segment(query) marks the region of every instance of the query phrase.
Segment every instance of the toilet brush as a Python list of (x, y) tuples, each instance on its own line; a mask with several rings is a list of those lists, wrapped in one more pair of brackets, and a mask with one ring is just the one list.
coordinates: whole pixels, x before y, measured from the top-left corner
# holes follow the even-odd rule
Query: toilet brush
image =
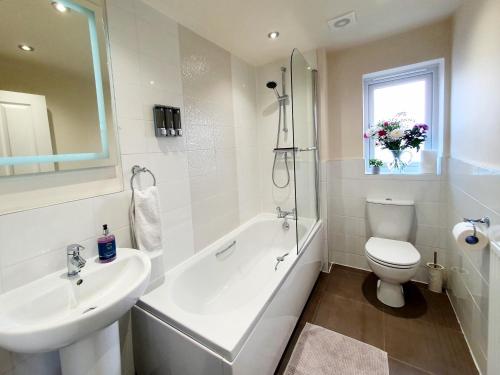
[(443, 274), (445, 268), (437, 263), (437, 252), (434, 252), (434, 259), (433, 263), (427, 263), (427, 267), (429, 270), (429, 286), (428, 284), (429, 290), (434, 292), (441, 293), (443, 285)]

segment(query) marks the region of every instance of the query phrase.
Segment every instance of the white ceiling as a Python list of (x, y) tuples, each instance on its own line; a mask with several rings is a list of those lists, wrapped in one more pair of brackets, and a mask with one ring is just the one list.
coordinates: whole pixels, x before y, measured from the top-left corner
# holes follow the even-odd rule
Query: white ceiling
[[(265, 64), (288, 55), (295, 48), (305, 51), (321, 47), (337, 49), (358, 44), (407, 30), (436, 21), (452, 14), (464, 0), (144, 0), (149, 4), (180, 23), (236, 55), (255, 65)], [(356, 11), (358, 21), (356, 25), (331, 33), (326, 22), (332, 18), (352, 11)], [(279, 39), (272, 41), (267, 38), (267, 34), (275, 29), (281, 33)]]
[[(41, 65), (58, 69), (88, 77), (93, 77), (93, 67), (87, 17), (77, 12), (59, 13), (51, 5), (50, 1), (30, 0), (1, 0), (0, 5), (0, 58), (6, 60), (20, 64)], [(18, 44), (27, 44), (35, 48), (35, 52), (23, 52), (18, 48)]]

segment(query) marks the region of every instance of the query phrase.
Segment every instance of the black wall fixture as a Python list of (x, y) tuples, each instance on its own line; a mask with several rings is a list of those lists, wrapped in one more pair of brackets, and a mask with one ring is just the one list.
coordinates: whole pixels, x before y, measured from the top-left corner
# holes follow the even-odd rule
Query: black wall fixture
[(181, 121), (181, 113), (180, 108), (176, 107), (167, 106), (161, 105), (155, 105), (153, 108), (154, 121), (155, 133), (156, 137), (161, 137), (182, 136), (183, 134), (182, 126)]

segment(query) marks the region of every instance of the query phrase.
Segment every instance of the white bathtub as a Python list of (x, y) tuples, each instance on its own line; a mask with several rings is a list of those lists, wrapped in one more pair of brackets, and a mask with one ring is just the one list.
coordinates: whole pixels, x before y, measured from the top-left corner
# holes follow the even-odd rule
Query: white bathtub
[[(282, 228), (283, 220), (270, 215), (260, 215), (222, 238), (165, 274), (165, 279), (162, 284), (142, 297), (133, 311), (134, 356), (138, 375), (157, 374), (189, 375), (248, 374), (259, 375), (272, 374), (278, 362), (322, 266), (322, 224), (299, 220), (299, 241), (303, 251), (297, 257), (295, 222), (291, 221), (289, 231)], [(289, 253), (276, 267), (277, 257)], [(227, 251), (217, 256), (218, 252), (229, 247)]]

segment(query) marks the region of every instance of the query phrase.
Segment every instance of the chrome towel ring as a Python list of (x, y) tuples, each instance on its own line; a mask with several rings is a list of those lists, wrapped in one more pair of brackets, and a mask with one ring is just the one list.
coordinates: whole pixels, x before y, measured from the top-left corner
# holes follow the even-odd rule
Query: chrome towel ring
[(141, 173), (149, 173), (153, 179), (153, 185), (156, 186), (156, 180), (155, 176), (151, 170), (145, 167), (142, 167), (138, 165), (134, 165), (131, 170), (132, 172), (131, 180), (130, 181), (130, 185), (133, 192), (134, 188), (134, 180), (137, 175)]

